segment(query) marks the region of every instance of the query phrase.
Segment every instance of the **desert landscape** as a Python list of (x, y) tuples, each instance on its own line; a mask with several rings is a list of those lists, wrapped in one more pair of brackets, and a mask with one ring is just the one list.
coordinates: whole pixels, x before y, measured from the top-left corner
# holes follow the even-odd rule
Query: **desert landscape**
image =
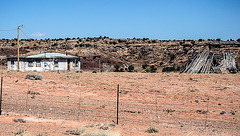
[[(85, 72), (81, 73), (69, 72), (51, 72), (33, 73), (42, 75), (42, 80), (35, 80), (25, 79), (26, 75), (32, 72), (19, 72), (3, 70), (2, 75), (3, 79), (2, 102), (2, 114), (0, 117), (1, 126), (0, 127), (0, 135), (27, 135), (50, 136), (68, 135), (103, 136), (108, 135), (112, 136), (153, 135), (239, 135), (240, 127), (240, 77), (239, 73), (235, 74), (190, 74), (168, 73), (151, 73), (107, 72), (97, 73)], [(117, 122), (117, 87), (118, 83), (120, 88), (119, 111), (118, 125)]]

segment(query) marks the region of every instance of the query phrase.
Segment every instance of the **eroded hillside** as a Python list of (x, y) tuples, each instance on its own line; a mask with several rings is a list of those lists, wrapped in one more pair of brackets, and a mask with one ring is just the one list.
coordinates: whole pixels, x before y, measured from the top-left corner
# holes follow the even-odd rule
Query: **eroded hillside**
[[(107, 37), (100, 37), (94, 38), (81, 38), (49, 39), (40, 40), (28, 39), (24, 39), (20, 40), (20, 54), (25, 55), (29, 55), (41, 53), (46, 52), (53, 52), (66, 53), (74, 55), (83, 57), (82, 62), (82, 69), (89, 70), (97, 70), (99, 66), (99, 58), (101, 63), (101, 69), (105, 71), (111, 71), (114, 69), (112, 65), (119, 64), (124, 71), (128, 66), (133, 65), (136, 71), (144, 71), (142, 65), (146, 64), (150, 66), (153, 65), (159, 70), (156, 71), (161, 71), (163, 67), (175, 67), (181, 69), (187, 62), (189, 57), (200, 51), (204, 48), (208, 47), (212, 53), (218, 54), (224, 52), (228, 52), (232, 54), (235, 59), (238, 66), (240, 65), (240, 56), (239, 52), (240, 48), (240, 42), (231, 40), (232, 41), (221, 41), (220, 39), (214, 40), (211, 39), (205, 40), (200, 39), (196, 41), (192, 40), (151, 40), (147, 38), (139, 39), (134, 38), (132, 39), (114, 39)], [(1, 65), (6, 65), (6, 56), (11, 55), (17, 55), (17, 39), (10, 40), (6, 39), (2, 39), (0, 42), (1, 49), (0, 50), (0, 55), (2, 59)]]

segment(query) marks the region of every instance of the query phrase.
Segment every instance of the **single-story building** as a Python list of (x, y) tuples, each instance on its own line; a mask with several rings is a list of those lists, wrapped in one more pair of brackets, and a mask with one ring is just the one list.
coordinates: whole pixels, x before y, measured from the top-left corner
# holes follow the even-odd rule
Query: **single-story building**
[[(80, 61), (80, 57), (65, 54), (57, 53), (44, 53), (40, 54), (27, 56), (20, 56), (19, 59), (19, 70), (22, 71), (65, 71), (80, 71), (80, 65), (81, 65)], [(18, 70), (18, 65), (17, 56), (12, 56), (8, 57), (7, 58), (7, 62), (8, 70)]]

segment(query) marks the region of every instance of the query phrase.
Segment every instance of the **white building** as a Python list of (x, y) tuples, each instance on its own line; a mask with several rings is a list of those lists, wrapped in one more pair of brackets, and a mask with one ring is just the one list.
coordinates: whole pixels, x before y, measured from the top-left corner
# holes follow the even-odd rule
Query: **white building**
[[(19, 70), (22, 71), (80, 71), (80, 57), (58, 53), (44, 53), (35, 55), (27, 56), (20, 56), (19, 61)], [(8, 70), (17, 70), (18, 68), (18, 64), (17, 57), (15, 56), (13, 57), (7, 57), (7, 62)]]

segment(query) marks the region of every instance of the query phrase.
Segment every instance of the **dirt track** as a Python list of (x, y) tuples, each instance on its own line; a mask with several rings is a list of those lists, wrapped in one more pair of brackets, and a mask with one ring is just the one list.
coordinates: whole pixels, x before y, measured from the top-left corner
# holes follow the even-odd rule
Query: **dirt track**
[[(3, 116), (0, 117), (1, 124), (6, 124), (0, 126), (0, 130), (1, 135), (8, 135), (17, 130), (24, 129), (31, 134), (65, 135), (63, 133), (68, 129), (72, 129), (76, 127), (83, 127), (89, 124), (94, 124), (93, 130), (98, 129), (97, 123), (110, 124), (116, 121), (116, 92), (117, 84), (120, 84), (120, 102), (119, 125), (115, 127), (108, 127), (111, 129), (102, 132), (108, 132), (112, 131), (122, 135), (152, 135), (145, 132), (151, 125), (160, 131), (155, 135), (238, 135), (240, 130), (240, 74), (221, 75), (213, 74), (182, 74), (172, 73), (166, 74), (158, 73), (154, 74), (140, 73), (99, 73), (95, 74), (91, 73), (59, 73), (52, 72), (40, 73), (43, 77), (43, 81), (37, 81), (25, 79), (26, 72), (9, 72), (4, 74), (3, 95)], [(27, 120), (26, 124), (11, 121), (15, 118), (23, 118)], [(27, 94), (28, 90), (40, 94)]]

